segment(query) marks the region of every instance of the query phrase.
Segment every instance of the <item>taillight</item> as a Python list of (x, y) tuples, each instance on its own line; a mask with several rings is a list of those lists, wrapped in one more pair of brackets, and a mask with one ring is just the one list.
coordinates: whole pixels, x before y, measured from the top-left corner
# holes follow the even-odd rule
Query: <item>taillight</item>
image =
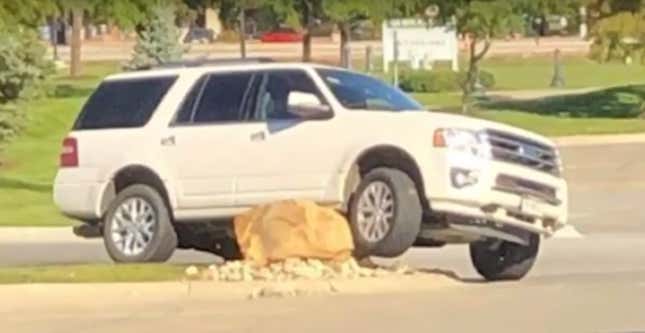
[(78, 147), (76, 138), (68, 137), (63, 140), (62, 149), (60, 156), (60, 167), (78, 167)]

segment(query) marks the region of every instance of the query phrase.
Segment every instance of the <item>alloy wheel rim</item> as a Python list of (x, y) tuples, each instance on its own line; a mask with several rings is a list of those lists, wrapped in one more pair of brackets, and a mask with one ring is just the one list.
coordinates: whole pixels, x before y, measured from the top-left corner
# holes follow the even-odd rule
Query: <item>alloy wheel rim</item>
[(156, 213), (152, 205), (142, 198), (138, 197), (134, 197), (126, 200), (119, 205), (112, 219), (111, 228), (112, 241), (117, 249), (126, 256), (136, 256), (142, 253), (153, 239), (157, 222), (157, 218)]
[(394, 215), (394, 198), (393, 193), (389, 186), (384, 182), (380, 181), (376, 181), (369, 184), (361, 194), (358, 200), (357, 217), (358, 230), (362, 237), (368, 242), (375, 243), (383, 240), (390, 230)]

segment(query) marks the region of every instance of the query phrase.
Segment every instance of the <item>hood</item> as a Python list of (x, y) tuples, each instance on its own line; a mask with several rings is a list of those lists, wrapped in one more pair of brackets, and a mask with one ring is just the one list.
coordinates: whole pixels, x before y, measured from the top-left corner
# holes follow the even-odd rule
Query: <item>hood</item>
[(399, 116), (413, 118), (415, 122), (426, 122), (434, 128), (448, 127), (468, 129), (477, 131), (481, 130), (490, 129), (504, 132), (536, 141), (552, 147), (556, 146), (553, 141), (539, 134), (516, 127), (488, 120), (473, 117), (433, 111), (421, 112), (418, 111), (414, 112), (405, 112), (397, 113)]

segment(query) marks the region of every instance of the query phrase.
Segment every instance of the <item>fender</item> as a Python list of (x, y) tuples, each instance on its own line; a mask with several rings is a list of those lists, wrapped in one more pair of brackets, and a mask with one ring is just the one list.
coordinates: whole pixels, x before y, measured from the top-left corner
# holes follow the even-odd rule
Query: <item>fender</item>
[(144, 163), (130, 163), (117, 169), (112, 170), (109, 174), (108, 180), (104, 185), (100, 193), (101, 194), (97, 201), (98, 207), (96, 207), (99, 216), (103, 216), (107, 210), (110, 204), (115, 198), (117, 194), (116, 191), (115, 179), (118, 174), (123, 171), (130, 168), (140, 168), (145, 170), (158, 177), (161, 181), (165, 191), (166, 191), (168, 203), (173, 211), (177, 207), (176, 186), (167, 172), (163, 168), (155, 170), (154, 168)]
[[(420, 169), (417, 162), (412, 156), (408, 150), (398, 145), (387, 143), (379, 143), (372, 145), (366, 146), (355, 149), (350, 152), (345, 159), (339, 171), (339, 183), (338, 187), (339, 191), (338, 195), (342, 198), (342, 208), (345, 209), (349, 198), (360, 182), (361, 177), (358, 162), (368, 154), (377, 150), (394, 150), (399, 152), (415, 163), (415, 167), (419, 172), (418, 176), (422, 179), (416, 179), (415, 182), (420, 181), (422, 182), (418, 185), (422, 190), (424, 186)], [(421, 196), (425, 196), (425, 192), (421, 192)]]

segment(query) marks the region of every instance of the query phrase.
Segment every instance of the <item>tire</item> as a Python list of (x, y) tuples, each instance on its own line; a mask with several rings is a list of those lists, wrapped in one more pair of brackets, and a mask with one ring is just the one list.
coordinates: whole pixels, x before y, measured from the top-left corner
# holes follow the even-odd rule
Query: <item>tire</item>
[(479, 274), (489, 281), (512, 280), (518, 280), (524, 277), (530, 270), (533, 266), (538, 254), (540, 241), (540, 235), (531, 232), (528, 238), (529, 242), (528, 246), (510, 242), (491, 239), (483, 241), (474, 242), (470, 244), (470, 254), (472, 263)]
[[(103, 235), (105, 247), (109, 255), (115, 262), (126, 263), (164, 262), (170, 258), (178, 244), (177, 235), (172, 224), (169, 209), (165, 201), (155, 189), (146, 185), (132, 185), (120, 192), (110, 206), (103, 223)], [(127, 211), (133, 207), (143, 218), (133, 217)], [(136, 234), (138, 237), (130, 237), (133, 241), (127, 242), (128, 235)], [(133, 219), (137, 220), (133, 223), (122, 222)], [(137, 246), (146, 241), (144, 246)]]
[[(422, 209), (419, 196), (414, 183), (407, 174), (397, 169), (385, 168), (376, 168), (369, 172), (363, 178), (350, 200), (349, 219), (355, 247), (354, 253), (356, 257), (361, 258), (369, 256), (395, 257), (401, 255), (413, 245), (419, 233), (422, 219)], [(391, 206), (386, 204), (382, 214), (377, 219), (370, 228), (369, 218), (365, 212), (370, 211), (365, 205), (365, 200), (375, 199), (377, 193), (389, 193), (391, 198)]]

